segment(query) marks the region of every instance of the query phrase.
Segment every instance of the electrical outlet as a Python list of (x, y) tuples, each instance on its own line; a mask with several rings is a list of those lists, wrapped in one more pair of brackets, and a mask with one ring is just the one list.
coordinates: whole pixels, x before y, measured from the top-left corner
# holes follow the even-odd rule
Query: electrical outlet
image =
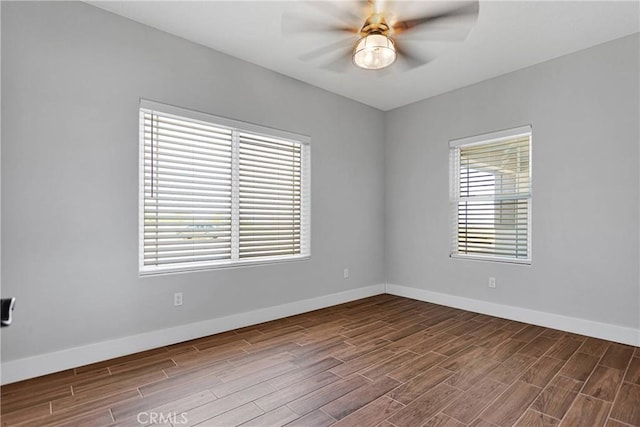
[(349, 277), (349, 270), (348, 268), (344, 268), (343, 273), (343, 277), (344, 279), (348, 279)]
[(176, 292), (178, 293), (174, 293), (174, 306), (181, 306), (183, 303), (183, 296), (182, 292)]
[(496, 278), (494, 277), (489, 277), (488, 287), (491, 288), (496, 288)]

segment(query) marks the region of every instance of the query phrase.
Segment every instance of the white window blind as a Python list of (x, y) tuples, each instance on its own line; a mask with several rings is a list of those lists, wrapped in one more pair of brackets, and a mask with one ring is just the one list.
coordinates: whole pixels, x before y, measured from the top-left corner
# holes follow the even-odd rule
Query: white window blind
[(239, 139), (239, 258), (300, 254), (301, 249), (302, 205), (302, 152), (300, 144), (240, 132)]
[(530, 217), (531, 213), (531, 127), (525, 127), (450, 142), (452, 226), (452, 242), (451, 255), (472, 258), (525, 263), (530, 263), (531, 255)]
[(141, 177), (140, 274), (148, 274), (301, 258), (309, 256), (309, 146), (306, 137), (150, 102), (144, 100), (140, 109)]

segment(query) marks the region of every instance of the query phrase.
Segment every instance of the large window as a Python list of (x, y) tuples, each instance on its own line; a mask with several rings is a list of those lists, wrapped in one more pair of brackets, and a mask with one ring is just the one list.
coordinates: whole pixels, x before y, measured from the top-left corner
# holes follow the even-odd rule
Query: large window
[(140, 110), (140, 239), (139, 269), (141, 274), (183, 271), (262, 262), (272, 262), (305, 258), (310, 255), (309, 138), (302, 136), (142, 100)]
[(490, 134), (450, 141), (451, 200), (452, 218), (452, 239), (451, 256), (523, 263), (531, 263), (531, 255), (531, 126), (525, 126), (520, 128), (497, 132)]

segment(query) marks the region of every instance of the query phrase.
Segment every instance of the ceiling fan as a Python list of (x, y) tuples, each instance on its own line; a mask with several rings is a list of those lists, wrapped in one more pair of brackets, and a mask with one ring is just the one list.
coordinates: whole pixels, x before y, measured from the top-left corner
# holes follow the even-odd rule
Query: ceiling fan
[[(405, 40), (422, 41), (456, 41), (465, 39), (477, 19), (479, 8), (478, 0), (462, 1), (408, 1), (395, 2), (380, 0), (362, 0), (358, 2), (334, 2), (326, 1), (304, 2), (316, 10), (313, 20), (306, 14), (283, 14), (282, 30), (285, 35), (302, 32), (329, 33), (349, 35), (349, 39), (341, 40), (308, 52), (301, 56), (301, 60), (310, 60), (337, 50), (343, 50), (340, 56), (330, 64), (327, 68), (336, 70), (337, 66), (343, 67), (350, 62), (361, 69), (370, 70), (380, 70), (390, 66), (400, 58), (408, 69), (423, 65), (431, 59), (412, 52)], [(430, 9), (416, 16), (410, 16), (405, 19), (398, 19), (396, 10), (411, 3)], [(317, 19), (318, 11), (334, 18)], [(437, 32), (444, 30), (445, 38)]]

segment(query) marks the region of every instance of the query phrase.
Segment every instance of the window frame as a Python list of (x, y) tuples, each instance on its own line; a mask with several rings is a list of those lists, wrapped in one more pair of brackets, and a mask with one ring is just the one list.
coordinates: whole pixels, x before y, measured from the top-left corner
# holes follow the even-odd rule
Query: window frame
[[(140, 99), (138, 111), (139, 118), (138, 127), (139, 131), (138, 142), (138, 244), (138, 273), (140, 277), (240, 267), (270, 264), (276, 264), (308, 260), (311, 258), (311, 140), (309, 136), (227, 118), (144, 99)], [(301, 144), (301, 188), (300, 237), (301, 243), (300, 254), (241, 258), (217, 261), (190, 262), (189, 264), (145, 266), (144, 261), (145, 160), (144, 126), (142, 122), (143, 112), (149, 110), (193, 120), (205, 122), (213, 126), (234, 132), (231, 150), (235, 153), (231, 172), (232, 188), (238, 184), (237, 155), (240, 145), (238, 134), (245, 133)], [(237, 196), (239, 189), (234, 188), (232, 192), (232, 245), (237, 244), (239, 237), (239, 230), (237, 224), (239, 220), (239, 202)], [(237, 237), (233, 236), (237, 232)]]
[[(450, 245), (449, 258), (458, 259), (496, 262), (523, 265), (532, 265), (532, 222), (533, 200), (533, 161), (532, 157), (533, 133), (531, 124), (463, 138), (449, 140), (450, 206)], [(460, 162), (459, 152), (456, 156), (456, 151), (463, 147), (469, 147), (485, 145), (521, 138), (526, 136), (529, 138), (528, 154), (529, 158), (529, 192), (527, 197), (522, 197), (514, 200), (527, 200), (527, 258), (519, 258), (488, 254), (488, 255), (458, 253), (458, 204), (460, 200), (459, 178)]]

